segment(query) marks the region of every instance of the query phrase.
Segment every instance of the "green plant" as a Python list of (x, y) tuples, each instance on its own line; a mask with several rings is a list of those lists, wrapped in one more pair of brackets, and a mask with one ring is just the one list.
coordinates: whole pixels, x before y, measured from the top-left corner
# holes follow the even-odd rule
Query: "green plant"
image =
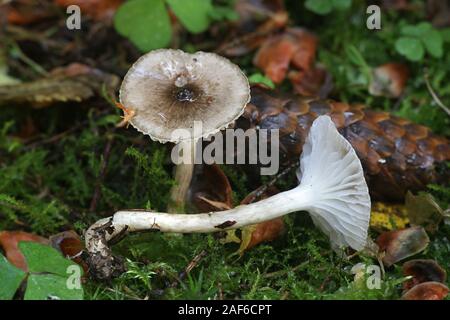
[(13, 298), (22, 283), (26, 278), (26, 290), (24, 296), (24, 300), (39, 300), (58, 299), (79, 300), (83, 299), (83, 290), (81, 286), (80, 279), (82, 275), (82, 271), (81, 267), (64, 258), (56, 250), (49, 246), (31, 242), (20, 242), (19, 247), (26, 260), (29, 271), (25, 272), (9, 263), (5, 257), (0, 254), (0, 282), (2, 285), (0, 289), (0, 300), (9, 300)]
[(275, 88), (275, 84), (268, 78), (262, 74), (260, 73), (254, 73), (248, 77), (248, 79), (251, 84), (255, 84), (260, 83), (265, 85), (273, 89)]
[(342, 10), (347, 9), (351, 6), (352, 0), (307, 0), (305, 3), (305, 7), (309, 10), (317, 14), (322, 15), (326, 15), (335, 10)]
[(140, 50), (145, 51), (164, 47), (168, 45), (172, 36), (172, 31), (170, 19), (166, 6), (167, 4), (183, 26), (191, 33), (200, 33), (206, 30), (213, 20), (232, 19), (237, 18), (235, 13), (229, 6), (214, 6), (211, 0), (130, 0), (123, 4), (116, 13), (114, 22), (116, 30), (122, 35), (130, 39)]
[(442, 34), (429, 23), (427, 22), (423, 22), (416, 25), (405, 25), (400, 29), (401, 37), (396, 40), (395, 47), (397, 51), (411, 61), (418, 61), (422, 60), (426, 52), (435, 58), (442, 58), (443, 54), (443, 42), (444, 42)]

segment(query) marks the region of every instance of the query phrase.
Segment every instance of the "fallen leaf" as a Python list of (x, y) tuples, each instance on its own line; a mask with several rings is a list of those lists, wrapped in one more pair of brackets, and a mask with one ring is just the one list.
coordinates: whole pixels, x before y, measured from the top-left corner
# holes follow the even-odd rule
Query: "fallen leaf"
[(419, 284), (415, 286), (409, 290), (402, 296), (401, 300), (443, 300), (447, 295), (449, 291), (448, 287), (443, 284), (439, 282), (425, 282)]
[(268, 39), (262, 46), (257, 53), (254, 59), (253, 63), (264, 71), (265, 75), (276, 84), (281, 83), (285, 78), (291, 61), (294, 55), (296, 49), (296, 45), (290, 38), (283, 36), (276, 36), (276, 37)]
[(40, 236), (25, 232), (21, 231), (2, 231), (0, 234), (0, 247), (2, 247), (9, 262), (15, 266), (25, 271), (28, 271), (28, 269), (24, 256), (19, 249), (19, 242), (24, 241), (35, 242), (43, 244), (48, 244), (49, 242), (47, 239)]
[(372, 80), (369, 86), (369, 93), (375, 96), (383, 96), (392, 98), (396, 98), (400, 97), (404, 90), (407, 81), (409, 76), (409, 71), (406, 65), (398, 63), (387, 63), (376, 68), (372, 72)]
[(406, 194), (405, 203), (407, 209), (407, 213), (411, 224), (423, 226), (428, 232), (433, 232), (437, 231), (439, 224), (443, 220), (444, 216), (443, 210), (436, 202), (431, 194), (425, 193), (420, 193), (417, 195), (413, 195), (410, 191)]
[[(274, 240), (280, 237), (284, 233), (285, 229), (285, 225), (284, 221), (282, 217), (274, 219), (268, 221), (257, 224), (254, 228), (250, 229), (251, 231), (251, 236), (248, 242), (242, 242), (245, 243), (245, 249), (241, 246), (240, 250), (248, 250), (257, 245), (263, 242), (269, 242)], [(245, 230), (242, 231), (245, 232)]]
[(287, 28), (287, 34), (291, 36), (294, 40), (297, 46), (294, 55), (292, 59), (292, 65), (300, 70), (307, 70), (311, 69), (314, 65), (318, 43), (317, 37), (312, 33), (302, 28)]
[[(268, 221), (242, 228), (241, 244), (239, 250), (239, 254), (263, 242), (273, 241), (283, 234), (285, 230), (285, 226), (283, 217), (279, 217)], [(259, 200), (267, 198), (280, 192), (273, 186), (268, 188), (263, 194), (259, 196)], [(241, 206), (252, 202), (254, 198), (253, 193), (251, 193), (241, 202)]]
[(196, 165), (194, 171), (193, 177), (188, 192), (189, 203), (190, 203), (200, 212), (218, 211), (232, 208), (232, 190), (228, 179), (221, 169), (217, 164), (208, 165)]
[(432, 281), (432, 282), (436, 282), (445, 283), (447, 275), (445, 270), (434, 260), (428, 259), (414, 259), (416, 260), (411, 260), (404, 263), (402, 268), (404, 276), (412, 276), (413, 278), (403, 283), (404, 290), (409, 290), (413, 287), (421, 283)]
[(49, 240), (52, 247), (58, 250), (67, 258), (82, 266), (85, 272), (87, 272), (88, 268), (87, 264), (85, 264), (81, 256), (81, 254), (84, 249), (84, 244), (81, 239), (79, 235), (73, 230), (64, 231), (49, 237)]
[(291, 63), (295, 67), (299, 70), (306, 72), (313, 67), (315, 59), (317, 44), (317, 39), (312, 33), (300, 28), (289, 28), (285, 33), (268, 38), (258, 51), (254, 58), (253, 63), (264, 71), (266, 76), (271, 79), (274, 83), (281, 83), (285, 78)]
[(65, 67), (53, 70), (49, 76), (30, 82), (26, 82), (13, 85), (0, 86), (0, 105), (22, 105), (29, 106), (33, 108), (43, 108), (57, 103), (78, 102), (85, 101), (96, 96), (100, 96), (105, 85), (108, 92), (114, 92), (119, 84), (119, 80), (117, 76), (111, 74), (105, 73), (100, 70), (76, 63), (73, 63)]
[(376, 241), (380, 248), (381, 252), (386, 252), (383, 258), (383, 262), (386, 266), (390, 266), (395, 263), (406, 258), (414, 255), (424, 250), (428, 245), (430, 240), (429, 240), (428, 236), (423, 227), (417, 226), (401, 230), (385, 232), (378, 237)]

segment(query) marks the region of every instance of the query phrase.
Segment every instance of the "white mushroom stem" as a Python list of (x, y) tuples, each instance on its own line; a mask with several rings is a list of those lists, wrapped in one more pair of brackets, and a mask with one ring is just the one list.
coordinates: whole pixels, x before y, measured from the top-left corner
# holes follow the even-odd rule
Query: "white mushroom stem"
[[(214, 232), (242, 227), (276, 218), (292, 212), (308, 211), (316, 225), (329, 236), (333, 247), (350, 246), (356, 250), (362, 250), (366, 243), (370, 214), (370, 199), (361, 164), (353, 148), (338, 132), (329, 116), (320, 116), (314, 122), (304, 145), (300, 163), (299, 177), (301, 184), (293, 189), (252, 204), (239, 206), (233, 209), (217, 212), (197, 214), (174, 214), (144, 211), (119, 211), (111, 218), (101, 220), (89, 228), (86, 234), (86, 247), (91, 254), (106, 257), (111, 254), (107, 242), (116, 235), (125, 231), (158, 230), (164, 232), (188, 233), (203, 232)], [(102, 240), (98, 237), (97, 230), (103, 230), (106, 223), (110, 224), (109, 231)]]
[(182, 147), (183, 152), (190, 151), (190, 154), (188, 155), (189, 159), (177, 165), (175, 171), (175, 182), (176, 184), (172, 187), (171, 192), (170, 200), (167, 209), (169, 213), (180, 213), (184, 212), (185, 208), (185, 202), (187, 194), (193, 175), (195, 158), (196, 154), (197, 145), (198, 141), (189, 140), (180, 142), (180, 144), (184, 144)]

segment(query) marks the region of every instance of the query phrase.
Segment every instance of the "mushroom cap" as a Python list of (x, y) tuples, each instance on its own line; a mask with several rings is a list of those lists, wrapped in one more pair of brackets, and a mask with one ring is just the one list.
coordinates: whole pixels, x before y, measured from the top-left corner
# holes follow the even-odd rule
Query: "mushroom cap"
[(362, 250), (366, 244), (370, 218), (371, 202), (361, 163), (350, 143), (338, 132), (335, 125), (329, 116), (324, 115), (318, 117), (313, 123), (303, 148), (300, 160), (300, 166), (297, 176), (301, 182), (300, 187), (304, 186), (312, 188), (312, 201), (308, 210), (316, 226), (329, 236), (333, 247), (337, 249), (344, 246), (349, 246), (356, 250)]
[[(242, 114), (246, 105), (250, 99), (250, 90), (248, 80), (239, 67), (228, 60), (214, 53), (198, 52), (191, 54), (179, 50), (167, 49), (160, 49), (149, 52), (138, 59), (129, 70), (122, 83), (120, 90), (120, 101), (127, 108), (132, 108), (135, 114), (129, 122), (137, 130), (160, 142), (172, 142), (177, 143), (183, 140), (205, 138), (227, 127)], [(189, 129), (189, 136), (180, 136), (173, 133), (178, 129)], [(202, 130), (193, 130), (195, 120), (201, 122)]]

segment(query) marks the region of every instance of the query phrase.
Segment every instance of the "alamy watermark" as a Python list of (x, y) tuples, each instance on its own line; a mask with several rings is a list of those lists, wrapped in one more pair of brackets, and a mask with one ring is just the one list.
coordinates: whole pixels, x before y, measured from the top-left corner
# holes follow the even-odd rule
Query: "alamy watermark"
[(68, 275), (68, 277), (66, 281), (66, 287), (70, 290), (77, 290), (81, 289), (81, 278), (82, 274), (81, 267), (78, 265), (69, 265), (71, 266), (67, 267), (66, 272)]
[(70, 15), (68, 17), (66, 20), (66, 25), (67, 29), (72, 30), (80, 30), (81, 28), (81, 10), (79, 6), (75, 5), (71, 5), (66, 8), (66, 13)]
[(380, 266), (376, 265), (367, 265), (363, 263), (358, 263), (351, 269), (351, 273), (355, 275), (353, 280), (357, 283), (361, 283), (371, 290), (377, 289), (381, 289), (382, 280), (381, 277), (382, 275)]
[[(195, 142), (189, 137), (201, 136), (203, 126), (201, 121), (194, 121), (193, 129), (177, 129), (172, 132), (172, 140), (177, 140), (184, 139), (187, 143), (179, 143), (172, 149), (171, 156), (173, 164), (199, 164), (203, 163), (208, 164), (261, 164), (260, 175), (273, 175), (277, 173), (279, 169), (279, 129), (270, 130), (262, 129), (249, 129), (245, 131), (241, 129), (227, 129), (217, 133), (211, 137)], [(202, 146), (202, 141), (211, 141), (204, 149)]]
[(381, 28), (381, 10), (379, 6), (377, 5), (369, 5), (366, 10), (366, 14), (367, 14), (371, 15), (367, 18), (366, 22), (366, 25), (369, 30), (380, 30)]

